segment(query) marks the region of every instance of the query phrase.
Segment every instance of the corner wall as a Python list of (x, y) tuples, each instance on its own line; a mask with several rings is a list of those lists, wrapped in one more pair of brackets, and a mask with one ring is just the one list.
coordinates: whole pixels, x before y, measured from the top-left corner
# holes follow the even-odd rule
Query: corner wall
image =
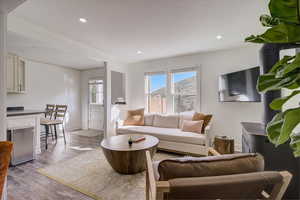
[(218, 102), (218, 77), (222, 74), (232, 72), (257, 66), (259, 65), (258, 56), (259, 45), (256, 46), (250, 45), (245, 47), (206, 53), (201, 53), (192, 55), (175, 57), (133, 64), (129, 65), (128, 77), (129, 107), (132, 108), (137, 108), (144, 107), (144, 72), (159, 71), (180, 68), (200, 66), (201, 67), (200, 78), (201, 81), (200, 110), (205, 113), (211, 113), (214, 115), (211, 133), (214, 135), (225, 135), (234, 137), (236, 149), (241, 151), (241, 127), (240, 122), (244, 121), (261, 122), (263, 111), (263, 103), (235, 102)]
[(27, 109), (35, 109), (44, 110), (47, 103), (48, 104), (64, 104), (68, 105), (68, 112), (66, 118), (66, 129), (70, 131), (70, 130), (81, 129), (81, 120), (80, 77), (80, 71), (68, 68), (26, 60), (26, 94), (7, 94), (7, 106), (23, 106)]

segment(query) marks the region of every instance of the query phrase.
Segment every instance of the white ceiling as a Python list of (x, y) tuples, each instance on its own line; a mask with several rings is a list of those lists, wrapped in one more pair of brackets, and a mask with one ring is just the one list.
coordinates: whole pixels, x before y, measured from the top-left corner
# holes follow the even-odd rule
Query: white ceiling
[(13, 10), (14, 9), (19, 5), (25, 1), (26, 0), (0, 0), (0, 11), (4, 12), (8, 12), (7, 13)]
[[(8, 44), (11, 50), (26, 53), (32, 58), (52, 63), (74, 67), (80, 69), (102, 65), (103, 61), (114, 61), (127, 63), (198, 52), (204, 52), (241, 46), (245, 37), (250, 34), (260, 33), (262, 29), (258, 21), (260, 14), (266, 13), (267, 1), (257, 0), (84, 0), (28, 0), (10, 14), (11, 26)], [(23, 25), (27, 33), (26, 38), (19, 26), (12, 24), (22, 20), (30, 26)], [(30, 33), (31, 26), (39, 29), (43, 34)], [(88, 18), (88, 23), (84, 24), (77, 22), (80, 17)], [(216, 35), (223, 35), (223, 40), (217, 40)], [(138, 56), (137, 52), (142, 50), (143, 54)], [(33, 35), (38, 35), (38, 41)], [(56, 36), (48, 38), (52, 34)], [(67, 40), (68, 45), (64, 44)]]

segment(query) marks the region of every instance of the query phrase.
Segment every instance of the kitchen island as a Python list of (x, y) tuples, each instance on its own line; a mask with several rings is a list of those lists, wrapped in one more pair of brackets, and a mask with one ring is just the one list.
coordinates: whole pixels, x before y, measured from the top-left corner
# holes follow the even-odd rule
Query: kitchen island
[(33, 140), (32, 144), (33, 144), (34, 153), (33, 158), (35, 159), (37, 154), (41, 153), (40, 140), (40, 119), (46, 111), (38, 110), (16, 110), (14, 111), (7, 111), (7, 129), (8, 131), (13, 130), (17, 130), (29, 128), (33, 128)]

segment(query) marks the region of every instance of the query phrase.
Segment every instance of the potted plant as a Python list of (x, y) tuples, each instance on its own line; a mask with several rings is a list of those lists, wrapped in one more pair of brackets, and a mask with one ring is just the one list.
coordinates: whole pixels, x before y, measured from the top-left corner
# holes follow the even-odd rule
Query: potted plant
[[(293, 90), (289, 96), (273, 99), (269, 106), (273, 110), (277, 112), (271, 121), (267, 124), (266, 129), (267, 134), (270, 141), (277, 146), (289, 142), (296, 158), (300, 156), (300, 133), (295, 132), (295, 127), (300, 124), (300, 106), (291, 109), (283, 110), (283, 105), (289, 100), (300, 94), (300, 53), (298, 53), (294, 56), (285, 56), (277, 62), (264, 74), (260, 76), (257, 85), (258, 91), (266, 93), (271, 92), (278, 91), (280, 92), (283, 88)], [(300, 44), (300, 0), (270, 0), (269, 7), (270, 15), (261, 15), (260, 20), (261, 24), (268, 29), (263, 34), (259, 35), (251, 35), (244, 40), (247, 42), (269, 44), (296, 46)]]

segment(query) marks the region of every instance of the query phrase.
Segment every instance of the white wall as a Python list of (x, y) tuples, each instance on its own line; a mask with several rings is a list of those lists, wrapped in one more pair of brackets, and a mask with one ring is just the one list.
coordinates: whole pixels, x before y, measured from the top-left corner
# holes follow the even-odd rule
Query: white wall
[[(88, 117), (89, 113), (88, 112), (89, 96), (89, 92), (88, 81), (92, 79), (97, 79), (99, 78), (104, 80), (105, 78), (105, 68), (103, 67), (99, 67), (99, 68), (81, 71), (81, 100), (82, 106), (81, 104), (82, 122), (82, 129), (88, 129)], [(103, 114), (103, 119), (104, 117), (104, 112)]]
[(40, 63), (27, 60), (26, 63), (26, 94), (8, 94), (7, 99), (7, 106), (25, 106), (25, 109), (45, 109), (46, 104), (64, 104), (68, 105), (68, 112), (66, 120), (66, 129), (68, 130), (81, 129), (81, 110), (80, 87), (80, 71), (72, 69), (57, 66), (53, 65)]
[(7, 14), (3, 9), (3, 3), (4, 2), (0, 3), (0, 114), (0, 141), (5, 141), (6, 139), (6, 90), (7, 92), (6, 85), (5, 77), (6, 75), (6, 44), (7, 24)]
[(221, 74), (258, 66), (258, 51), (260, 46), (255, 46), (251, 45), (246, 47), (207, 53), (190, 55), (186, 56), (181, 56), (151, 61), (133, 64), (129, 66), (129, 70), (127, 76), (128, 83), (129, 101), (130, 108), (137, 108), (144, 107), (144, 72), (159, 71), (177, 68), (201, 66), (201, 72), (200, 76), (201, 82), (201, 103), (200, 110), (205, 113), (211, 113), (215, 116), (213, 118), (212, 133), (215, 135), (225, 135), (234, 137), (235, 139), (236, 149), (241, 150), (241, 127), (240, 122), (244, 121), (261, 122), (263, 112), (262, 103), (229, 102), (223, 103), (218, 101), (218, 76)]
[(122, 63), (118, 63), (108, 62), (106, 65), (105, 70), (106, 78), (105, 82), (106, 86), (105, 97), (106, 95), (105, 102), (105, 114), (106, 114), (105, 118), (106, 124), (105, 123), (106, 136), (111, 136), (116, 134), (115, 130), (116, 126), (116, 120), (118, 119), (119, 111), (120, 106), (114, 105), (112, 105), (111, 98), (111, 90), (114, 86), (114, 84), (118, 84), (119, 82), (118, 83), (112, 82), (111, 75), (111, 71), (121, 72), (125, 74), (125, 100), (127, 103), (128, 97), (128, 79), (127, 75), (128, 71), (128, 65)]

